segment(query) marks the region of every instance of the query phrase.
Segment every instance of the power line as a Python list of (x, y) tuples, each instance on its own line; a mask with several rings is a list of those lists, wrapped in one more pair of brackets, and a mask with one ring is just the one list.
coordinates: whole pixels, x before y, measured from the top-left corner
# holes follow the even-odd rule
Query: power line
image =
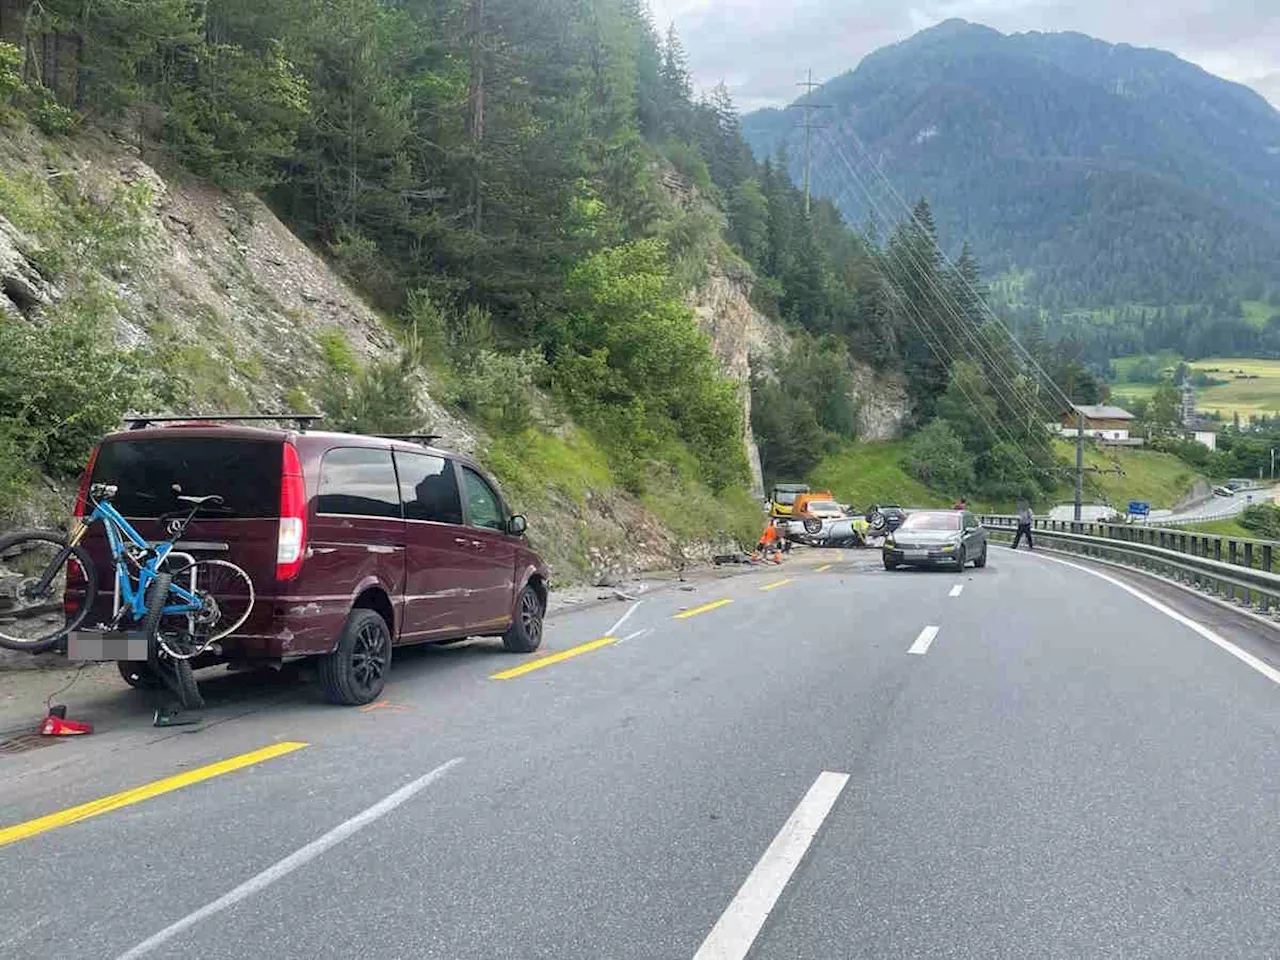
[(822, 85), (812, 81), (812, 70), (808, 69), (806, 81), (800, 82), (796, 85), (805, 88), (805, 92), (800, 103), (790, 105), (787, 109), (802, 109), (804, 116), (802, 123), (805, 135), (804, 200), (804, 214), (806, 219), (810, 218), (811, 204), (811, 149), (812, 131), (824, 128), (813, 123), (813, 111), (834, 108), (829, 104), (814, 103), (812, 97), (813, 90)]
[[(986, 315), (1000, 327), (1033, 368), (1070, 409), (1074, 409), (1074, 403), (1048, 375), (1007, 326), (966, 279), (960, 276), (961, 281), (968, 291), (981, 306)], [(895, 188), (871, 155), (854, 130), (850, 128), (847, 132), (855, 145), (884, 184), (892, 196), (907, 213), (911, 220), (919, 225), (912, 210)], [(943, 261), (954, 270), (954, 265), (947, 256), (945, 252), (940, 250)]]
[[(882, 271), (886, 286), (904, 308), (903, 313), (916, 329), (931, 352), (949, 367), (954, 365), (956, 357), (946, 345), (946, 337), (935, 330), (925, 315), (903, 291), (890, 274)], [(963, 379), (952, 380), (997, 444), (1006, 443), (1019, 452), (1033, 470), (1045, 472), (1044, 468), (1031, 458), (1022, 444), (1008, 427), (998, 422), (993, 423), (982, 404), (965, 386)], [(906, 263), (905, 257), (910, 257), (917, 271), (927, 278), (929, 274), (907, 248), (900, 254), (892, 245), (886, 245), (884, 257), (895, 261), (900, 272)], [(873, 205), (879, 210), (879, 205), (856, 170), (843, 158), (854, 180)], [(934, 284), (933, 293), (945, 307), (951, 308), (943, 292)], [(957, 347), (962, 347), (961, 341), (953, 335)], [(1013, 390), (1011, 395), (1028, 403)], [(1000, 398), (1016, 410), (1016, 404)], [(847, 183), (841, 190), (848, 190)]]
[[(989, 370), (1000, 382), (993, 381), (992, 386), (997, 398), (1016, 415), (1020, 416), (1024, 412), (1033, 417), (1041, 416), (1032, 401), (1019, 393), (1017, 386), (990, 344), (985, 345), (973, 330), (973, 325), (961, 313), (950, 294), (942, 286), (931, 265), (921, 261), (909, 244), (898, 251), (890, 241), (886, 246), (886, 255), (892, 256), (901, 269), (908, 259), (942, 309), (951, 314), (955, 324), (948, 323), (945, 313), (941, 312), (937, 318), (943, 323), (958, 349), (965, 351), (965, 340), (972, 344), (973, 352), (968, 359), (975, 359)], [(835, 147), (847, 169), (877, 213), (883, 218), (885, 213), (865, 182), (831, 138), (827, 138)], [(923, 224), (913, 217), (912, 221), (920, 232), (924, 232)]]

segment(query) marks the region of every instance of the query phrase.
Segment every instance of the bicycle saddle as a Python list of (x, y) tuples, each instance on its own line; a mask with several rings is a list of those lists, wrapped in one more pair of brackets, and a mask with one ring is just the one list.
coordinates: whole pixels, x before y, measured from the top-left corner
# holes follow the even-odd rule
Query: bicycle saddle
[(209, 504), (219, 505), (223, 503), (223, 498), (218, 495), (195, 496), (179, 495), (175, 498), (182, 502), (195, 506), (199, 506)]

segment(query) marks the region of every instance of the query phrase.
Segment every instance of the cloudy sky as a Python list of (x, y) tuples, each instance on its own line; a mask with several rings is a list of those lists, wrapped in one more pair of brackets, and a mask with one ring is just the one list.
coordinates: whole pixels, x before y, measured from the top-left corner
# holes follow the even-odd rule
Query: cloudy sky
[(656, 24), (663, 33), (673, 21), (688, 51), (696, 85), (707, 89), (723, 79), (743, 110), (789, 102), (797, 95), (796, 81), (811, 67), (816, 80), (826, 80), (855, 66), (865, 54), (946, 19), (957, 16), (1007, 33), (1029, 31), (1078, 31), (1112, 42), (1164, 48), (1219, 75), (1251, 85), (1280, 107), (1280, 0), (650, 0)]

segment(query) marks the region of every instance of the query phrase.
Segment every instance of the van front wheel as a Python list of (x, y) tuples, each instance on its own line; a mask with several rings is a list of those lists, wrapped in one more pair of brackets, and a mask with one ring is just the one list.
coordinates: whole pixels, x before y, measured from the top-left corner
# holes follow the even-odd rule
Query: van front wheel
[(542, 637), (544, 609), (543, 602), (537, 591), (531, 586), (526, 586), (522, 591), (517, 602), (515, 616), (511, 626), (503, 637), (504, 648), (509, 652), (526, 653), (535, 651), (540, 645)]
[(359, 608), (352, 611), (345, 625), (335, 650), (320, 660), (318, 674), (325, 695), (332, 702), (344, 705), (361, 705), (374, 701), (384, 689), (386, 673), (390, 666), (392, 649), (390, 632), (385, 621), (379, 613), (369, 609)]

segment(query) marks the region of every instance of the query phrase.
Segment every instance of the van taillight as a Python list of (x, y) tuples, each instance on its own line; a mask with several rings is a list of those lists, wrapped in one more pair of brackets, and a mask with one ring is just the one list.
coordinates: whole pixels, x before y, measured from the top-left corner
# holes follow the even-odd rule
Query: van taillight
[(73, 516), (84, 517), (88, 511), (88, 495), (91, 477), (94, 469), (99, 449), (96, 445), (92, 451), (86, 467), (80, 479), (77, 497)]
[(283, 446), (283, 464), (281, 485), (276, 575), (277, 580), (290, 580), (297, 576), (301, 568), (306, 545), (306, 522), (307, 502), (304, 478), (296, 446), (286, 442)]

